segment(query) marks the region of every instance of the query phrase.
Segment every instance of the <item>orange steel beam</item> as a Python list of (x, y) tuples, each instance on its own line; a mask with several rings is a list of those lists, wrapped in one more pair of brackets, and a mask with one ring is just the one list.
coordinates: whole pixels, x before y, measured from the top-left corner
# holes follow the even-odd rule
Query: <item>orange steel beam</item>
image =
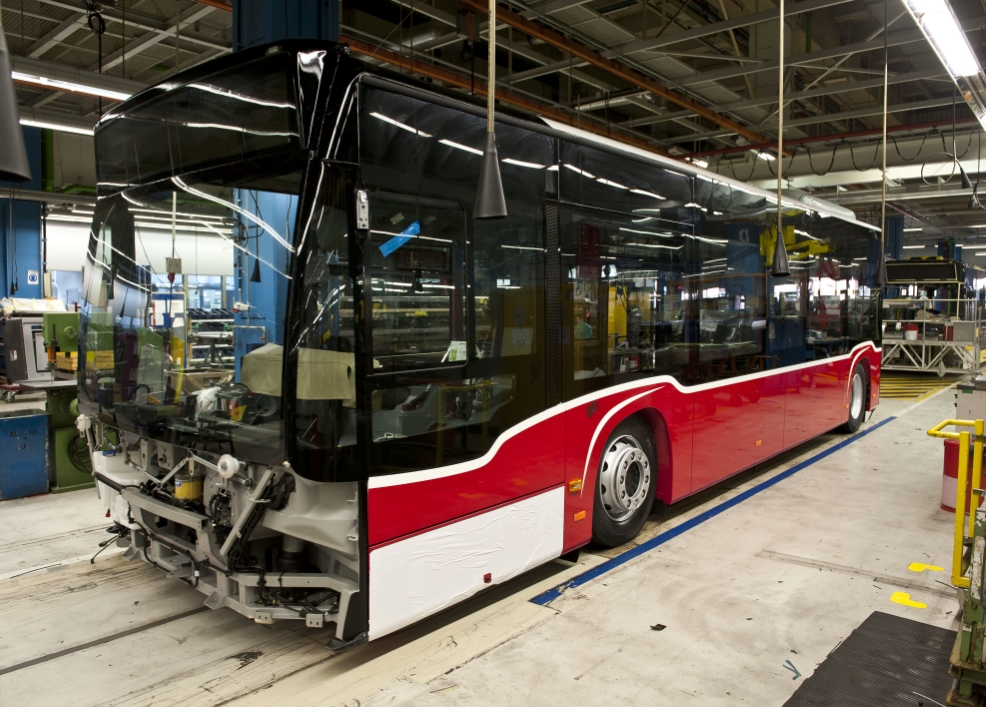
[[(514, 28), (583, 60), (629, 83), (654, 94), (736, 133), (757, 144), (769, 142), (767, 138), (701, 103), (679, 92), (662, 85), (636, 70), (621, 63), (605, 57), (598, 52), (538, 23), (532, 21), (507, 9), (497, 7), (496, 14), (499, 20)], [(460, 3), (484, 15), (488, 13), (488, 7), (480, 0), (459, 0)]]
[(233, 10), (231, 2), (228, 0), (195, 0), (199, 3), (209, 5), (215, 8), (231, 12)]
[[(662, 155), (669, 156), (666, 152), (652, 144), (629, 133), (583, 118), (579, 121), (575, 116), (551, 106), (539, 102), (498, 90), (496, 98), (501, 102), (572, 126)], [(392, 65), (444, 83), (468, 90), (473, 85), (469, 78), (429, 64), (413, 59), (347, 36), (340, 36), (340, 42), (347, 44), (353, 52), (372, 58), (380, 60)], [(487, 84), (477, 80), (474, 85), (475, 92), (485, 97), (487, 90)]]

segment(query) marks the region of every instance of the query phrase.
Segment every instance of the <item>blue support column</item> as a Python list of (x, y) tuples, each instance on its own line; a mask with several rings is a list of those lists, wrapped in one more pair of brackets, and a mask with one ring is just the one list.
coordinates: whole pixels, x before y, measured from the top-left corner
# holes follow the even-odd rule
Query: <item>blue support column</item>
[[(0, 185), (0, 284), (0, 297), (14, 296), (28, 298), (38, 298), (42, 297), (43, 259), (41, 248), (41, 203), (5, 198)], [(37, 128), (22, 127), (32, 179), (28, 182), (17, 185), (21, 189), (41, 190), (42, 152), (42, 131)], [(30, 273), (37, 273), (37, 282), (29, 282)], [(16, 292), (11, 291), (16, 285)]]
[(233, 0), (233, 49), (236, 51), (288, 38), (308, 38), (338, 41), (340, 0), (295, 0), (291, 2), (272, 0)]

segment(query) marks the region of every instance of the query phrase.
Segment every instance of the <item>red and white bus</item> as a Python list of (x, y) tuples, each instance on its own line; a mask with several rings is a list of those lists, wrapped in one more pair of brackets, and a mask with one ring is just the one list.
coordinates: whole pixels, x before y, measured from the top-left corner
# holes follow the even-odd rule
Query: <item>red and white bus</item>
[(485, 125), (481, 107), (359, 63), (338, 45), (298, 40), (232, 54), (196, 67), (130, 99), (104, 116), (96, 130), (99, 194), (86, 264), (80, 359), (80, 425), (90, 440), (99, 492), (133, 557), (153, 563), (208, 595), (207, 606), (232, 608), (260, 622), (303, 618), (312, 626), (336, 623), (335, 649), (385, 635), (589, 542), (617, 546), (637, 535), (655, 501), (669, 505), (835, 427), (855, 431), (878, 400), (880, 300), (874, 279), (881, 254), (879, 230), (831, 204), (794, 194), (782, 205), (791, 276), (770, 276), (777, 201), (766, 191), (563, 125), (498, 113), (497, 136), (509, 216), (492, 222), (472, 219)]

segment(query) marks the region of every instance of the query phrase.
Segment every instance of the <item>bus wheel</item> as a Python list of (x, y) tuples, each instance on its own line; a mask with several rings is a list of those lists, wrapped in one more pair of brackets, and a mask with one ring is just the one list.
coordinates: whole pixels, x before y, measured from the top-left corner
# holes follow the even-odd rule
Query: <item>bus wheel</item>
[(631, 417), (621, 423), (608, 439), (601, 458), (595, 493), (592, 536), (595, 542), (606, 547), (614, 547), (630, 541), (638, 534), (650, 512), (654, 500), (656, 467), (652, 434), (649, 428), (638, 419)]
[(850, 385), (849, 415), (848, 420), (844, 426), (845, 430), (852, 433), (859, 429), (865, 416), (866, 398), (866, 375), (864, 367), (860, 362), (855, 368), (852, 374)]

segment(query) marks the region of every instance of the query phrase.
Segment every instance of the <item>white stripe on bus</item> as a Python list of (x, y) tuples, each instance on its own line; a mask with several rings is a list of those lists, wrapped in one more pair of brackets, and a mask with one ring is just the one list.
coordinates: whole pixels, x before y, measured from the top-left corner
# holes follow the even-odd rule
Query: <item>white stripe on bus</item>
[(593, 393), (587, 394), (545, 410), (515, 425), (498, 437), (491, 448), (482, 456), (475, 459), (446, 466), (380, 476), (371, 476), (367, 482), (370, 490), (440, 479), (476, 470), (489, 464), (506, 442), (540, 423), (590, 402), (614, 395), (639, 389), (643, 387), (670, 384), (683, 394), (691, 394), (776, 375), (784, 374), (842, 360), (852, 360), (869, 348), (878, 354), (883, 350), (871, 342), (864, 342), (857, 345), (847, 354), (746, 375), (686, 387), (671, 376), (650, 377), (621, 384)]

